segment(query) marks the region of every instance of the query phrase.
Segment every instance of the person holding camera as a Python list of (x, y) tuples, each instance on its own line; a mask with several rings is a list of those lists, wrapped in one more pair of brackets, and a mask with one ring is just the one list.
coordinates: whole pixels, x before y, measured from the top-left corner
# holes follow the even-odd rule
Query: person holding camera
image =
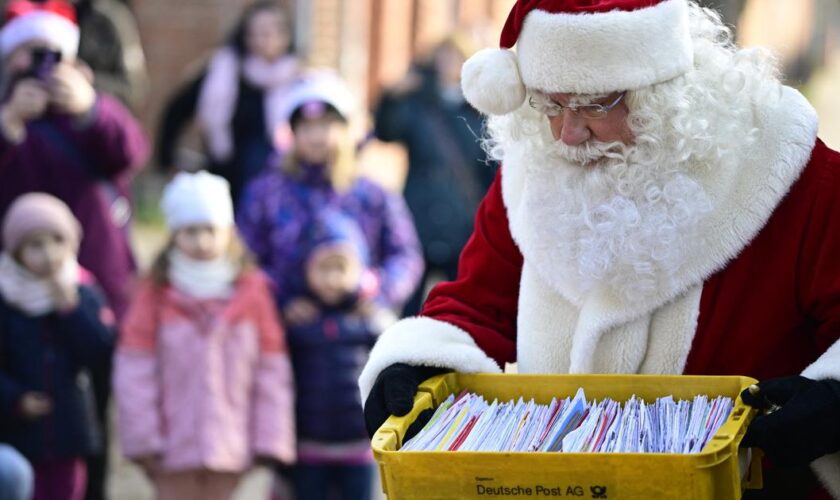
[(14, 0), (7, 5), (6, 20), (0, 33), (0, 53), (3, 57), (3, 80), (0, 87), (4, 99), (0, 108), (0, 216), (18, 195), (32, 191), (48, 192), (65, 201), (81, 221), (86, 235), (80, 250), (80, 263), (92, 272), (100, 283), (117, 315), (121, 316), (126, 306), (135, 265), (129, 247), (126, 231), (131, 212), (128, 200), (128, 185), (134, 171), (144, 164), (148, 155), (148, 143), (139, 123), (124, 106), (111, 96), (94, 91), (91, 70), (76, 60), (79, 38), (79, 31), (72, 5), (63, 0), (40, 2)]
[[(0, 31), (0, 54), (3, 58), (0, 86), (0, 218), (6, 213), (11, 202), (22, 194), (36, 191), (51, 194), (66, 203), (81, 224), (84, 236), (80, 242), (78, 257), (80, 265), (92, 273), (118, 319), (126, 309), (136, 268), (128, 240), (128, 224), (130, 220), (129, 183), (134, 173), (146, 162), (149, 146), (140, 124), (117, 99), (94, 90), (92, 71), (77, 60), (80, 33), (73, 6), (65, 0), (28, 1), (12, 0), (7, 3), (3, 25)], [(93, 375), (98, 417), (103, 419), (110, 389), (110, 368), (105, 366)], [(89, 498), (101, 498), (105, 464), (104, 455), (89, 462)]]

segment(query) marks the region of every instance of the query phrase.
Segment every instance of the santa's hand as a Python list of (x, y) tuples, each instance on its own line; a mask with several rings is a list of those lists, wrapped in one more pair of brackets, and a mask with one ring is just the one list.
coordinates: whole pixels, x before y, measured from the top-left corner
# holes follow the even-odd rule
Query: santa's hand
[[(433, 376), (450, 371), (445, 369), (420, 366), (415, 366), (399, 363), (388, 367), (379, 374), (364, 405), (364, 412), (367, 430), (371, 438), (390, 415), (405, 416), (413, 407), (415, 394), (420, 383)], [(432, 410), (427, 410), (418, 417), (409, 429), (403, 440), (409, 439), (418, 432), (431, 416)]]
[(840, 451), (840, 381), (830, 380), (814, 380), (799, 376), (767, 380), (742, 392), (741, 397), (746, 404), (769, 412), (757, 416), (750, 426), (740, 446), (761, 448), (776, 465), (785, 466), (804, 465), (827, 454)]

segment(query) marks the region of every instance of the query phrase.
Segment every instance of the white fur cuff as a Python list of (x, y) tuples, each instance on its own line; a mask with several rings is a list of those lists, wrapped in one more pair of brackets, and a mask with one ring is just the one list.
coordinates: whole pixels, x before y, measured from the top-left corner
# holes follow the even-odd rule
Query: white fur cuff
[(840, 453), (835, 453), (820, 458), (811, 463), (811, 467), (825, 488), (833, 498), (840, 500)]
[(362, 402), (366, 400), (380, 372), (394, 363), (405, 363), (413, 365), (447, 368), (460, 372), (469, 373), (483, 372), (501, 373), (499, 366), (479, 348), (467, 332), (449, 323), (426, 317), (415, 317), (401, 320), (382, 334), (371, 352), (369, 359), (359, 379)]
[[(802, 376), (819, 380), (829, 379), (840, 380), (840, 341), (837, 341), (813, 363), (802, 372)], [(824, 486), (834, 498), (840, 499), (840, 452), (820, 458), (812, 463), (812, 468)]]

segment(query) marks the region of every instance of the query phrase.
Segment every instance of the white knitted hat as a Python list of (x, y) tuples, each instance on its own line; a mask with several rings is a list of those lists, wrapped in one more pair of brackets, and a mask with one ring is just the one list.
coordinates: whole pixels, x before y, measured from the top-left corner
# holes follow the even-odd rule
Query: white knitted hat
[(174, 178), (164, 189), (161, 201), (161, 209), (165, 217), (167, 225), (172, 231), (190, 225), (230, 226), (234, 222), (229, 183), (224, 178), (202, 171), (194, 173), (180, 172)]

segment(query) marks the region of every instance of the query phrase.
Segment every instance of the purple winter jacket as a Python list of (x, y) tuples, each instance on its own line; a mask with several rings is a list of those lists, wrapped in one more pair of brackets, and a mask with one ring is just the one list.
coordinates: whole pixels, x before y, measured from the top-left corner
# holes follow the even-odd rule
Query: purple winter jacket
[(118, 317), (122, 316), (127, 304), (136, 266), (129, 246), (127, 233), (130, 211), (128, 188), (131, 177), (147, 160), (149, 149), (147, 139), (138, 121), (113, 96), (99, 95), (91, 117), (83, 125), (70, 116), (51, 113), (29, 123), (25, 141), (18, 145), (11, 144), (0, 132), (0, 218), (4, 215), (15, 198), (24, 193), (37, 191), (50, 193), (66, 202), (82, 225), (84, 233), (79, 254), (80, 264), (93, 273)]

